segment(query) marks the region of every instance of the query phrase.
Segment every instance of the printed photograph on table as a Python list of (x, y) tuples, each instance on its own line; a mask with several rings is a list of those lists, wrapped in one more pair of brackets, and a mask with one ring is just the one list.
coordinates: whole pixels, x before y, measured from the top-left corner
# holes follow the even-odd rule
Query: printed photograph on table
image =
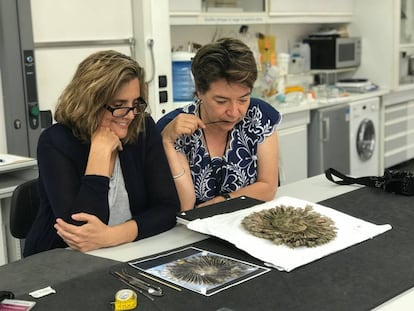
[(210, 296), (218, 292), (241, 283), (270, 271), (270, 269), (201, 249), (193, 247), (189, 247), (178, 251), (139, 261), (132, 262), (128, 263), (133, 267), (177, 285), (206, 296)]

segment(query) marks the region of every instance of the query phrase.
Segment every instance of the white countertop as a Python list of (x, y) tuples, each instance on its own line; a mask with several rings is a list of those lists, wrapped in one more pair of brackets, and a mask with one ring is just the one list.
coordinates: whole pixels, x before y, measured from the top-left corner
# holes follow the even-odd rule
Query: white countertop
[(279, 111), (283, 114), (287, 114), (292, 113), (316, 109), (323, 108), (335, 105), (342, 104), (374, 97), (382, 96), (389, 93), (389, 90), (383, 89), (365, 93), (348, 93), (351, 95), (341, 97), (325, 99), (310, 101), (305, 100), (299, 104), (284, 103), (274, 102), (268, 102)]
[(0, 158), (2, 161), (0, 164), (0, 198), (10, 197), (13, 191), (16, 187), (18, 185), (29, 179), (36, 178), (38, 174), (37, 167), (37, 161), (36, 159), (17, 156), (12, 155), (0, 154)]

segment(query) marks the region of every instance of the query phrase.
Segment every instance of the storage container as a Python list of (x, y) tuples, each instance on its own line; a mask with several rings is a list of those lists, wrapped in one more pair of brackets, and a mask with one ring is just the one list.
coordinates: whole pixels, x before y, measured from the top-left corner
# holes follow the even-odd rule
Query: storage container
[(195, 55), (194, 53), (181, 51), (179, 52), (172, 52), (172, 68), (173, 90), (173, 101), (178, 102), (188, 101), (192, 101), (195, 92), (194, 81), (191, 71), (191, 65), (192, 59)]

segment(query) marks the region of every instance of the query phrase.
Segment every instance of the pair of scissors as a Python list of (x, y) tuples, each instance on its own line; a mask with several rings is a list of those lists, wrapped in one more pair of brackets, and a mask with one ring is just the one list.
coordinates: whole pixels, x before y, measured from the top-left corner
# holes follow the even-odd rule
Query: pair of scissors
[(155, 286), (143, 280), (137, 278), (130, 274), (125, 270), (123, 270), (120, 272), (114, 271), (110, 273), (117, 278), (125, 284), (136, 290), (154, 302), (154, 298), (151, 296), (159, 296), (157, 297), (163, 296), (163, 292), (161, 288), (157, 286)]

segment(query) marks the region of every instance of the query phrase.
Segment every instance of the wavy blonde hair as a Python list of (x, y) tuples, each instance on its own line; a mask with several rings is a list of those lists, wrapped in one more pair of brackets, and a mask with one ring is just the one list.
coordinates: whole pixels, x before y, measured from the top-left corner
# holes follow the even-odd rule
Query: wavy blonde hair
[[(60, 123), (64, 124), (71, 128), (75, 136), (85, 142), (90, 142), (92, 135), (100, 125), (100, 117), (105, 105), (109, 103), (115, 96), (122, 86), (134, 79), (138, 77), (140, 89), (140, 96), (146, 100), (147, 98), (147, 87), (145, 81), (145, 73), (143, 68), (134, 60), (130, 57), (116, 51), (110, 50), (105, 51), (100, 51), (90, 55), (80, 63), (71, 81), (64, 90), (58, 100), (55, 112), (55, 120)], [(129, 127), (127, 136), (123, 139), (123, 143), (132, 143), (138, 136), (139, 132), (144, 130), (144, 123), (145, 113), (136, 116)]]

